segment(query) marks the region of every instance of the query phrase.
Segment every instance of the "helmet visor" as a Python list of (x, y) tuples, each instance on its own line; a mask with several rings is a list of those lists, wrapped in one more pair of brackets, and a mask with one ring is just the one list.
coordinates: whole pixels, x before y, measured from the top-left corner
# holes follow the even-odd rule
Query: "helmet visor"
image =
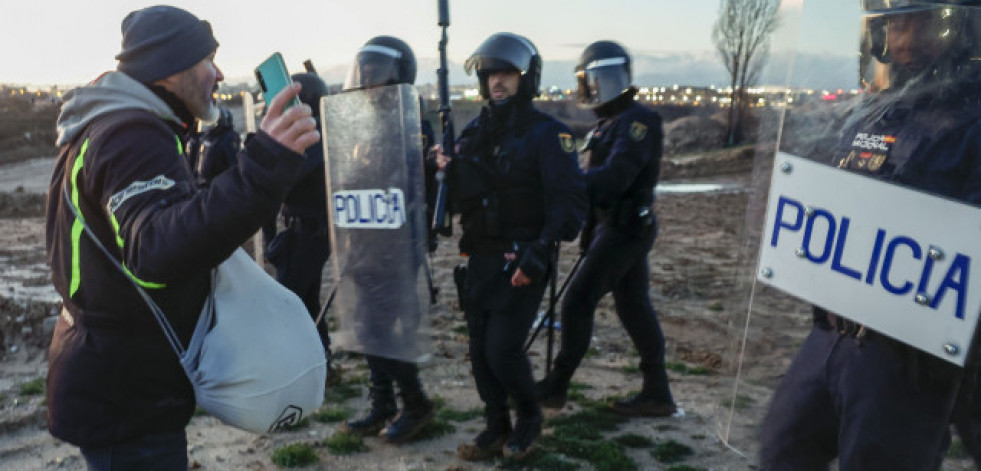
[(925, 8), (880, 11), (867, 14), (863, 23), (860, 64), (860, 77), (862, 87), (873, 91), (893, 88), (921, 75), (930, 73), (937, 65), (956, 52), (953, 46), (960, 36), (971, 33), (963, 30), (967, 15), (966, 9), (955, 7), (939, 7), (933, 6)]
[(538, 54), (533, 45), (522, 37), (508, 33), (500, 33), (492, 36), (483, 42), (471, 56), (466, 60), (464, 67), (467, 74), (472, 75), (474, 71), (483, 72), (498, 70), (515, 69), (524, 74), (528, 72), (531, 67), (533, 57)]
[(934, 0), (862, 0), (862, 10), (868, 14), (876, 14), (905, 12), (929, 9), (943, 6), (945, 2)]
[(578, 67), (576, 73), (578, 85), (577, 93), (580, 103), (587, 105), (599, 105), (610, 101), (618, 97), (630, 86), (628, 73), (626, 69), (627, 59), (623, 57), (613, 57), (590, 62), (583, 67)]
[(369, 44), (364, 46), (358, 53), (345, 81), (343, 89), (350, 90), (389, 85), (399, 83), (399, 63), (402, 53), (396, 49), (378, 45)]

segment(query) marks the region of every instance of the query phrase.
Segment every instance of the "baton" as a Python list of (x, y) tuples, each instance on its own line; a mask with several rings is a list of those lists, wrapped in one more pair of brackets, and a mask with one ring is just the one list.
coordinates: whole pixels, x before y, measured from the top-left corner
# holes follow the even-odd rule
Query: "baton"
[(575, 263), (562, 285), (557, 294), (554, 292), (555, 281), (557, 277), (557, 255), (554, 271), (553, 269), (552, 290), (550, 294), (549, 307), (545, 314), (536, 327), (532, 335), (527, 342), (524, 349), (527, 351), (535, 340), (546, 322), (548, 322), (549, 330), (549, 342), (547, 368), (551, 366), (551, 355), (552, 333), (554, 326), (555, 307), (558, 301), (563, 295), (568, 286), (581, 264), (584, 257), (585, 253), (581, 253)]

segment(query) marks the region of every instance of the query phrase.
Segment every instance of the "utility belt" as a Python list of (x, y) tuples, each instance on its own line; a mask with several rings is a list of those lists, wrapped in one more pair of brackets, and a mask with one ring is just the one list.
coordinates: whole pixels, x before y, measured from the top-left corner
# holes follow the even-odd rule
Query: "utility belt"
[(852, 337), (858, 339), (866, 339), (875, 337), (877, 334), (873, 331), (869, 329), (863, 324), (858, 323), (832, 313), (827, 311), (825, 318), (830, 329), (835, 331), (841, 335)]
[(468, 254), (497, 255), (508, 253), (520, 253), (531, 244), (531, 242), (521, 241), (513, 241), (478, 239), (479, 240), (470, 241)]
[(655, 223), (655, 215), (652, 204), (644, 205), (637, 205), (626, 202), (621, 202), (609, 208), (597, 208), (595, 212), (596, 218), (599, 223), (612, 227), (620, 228), (637, 229), (652, 227)]

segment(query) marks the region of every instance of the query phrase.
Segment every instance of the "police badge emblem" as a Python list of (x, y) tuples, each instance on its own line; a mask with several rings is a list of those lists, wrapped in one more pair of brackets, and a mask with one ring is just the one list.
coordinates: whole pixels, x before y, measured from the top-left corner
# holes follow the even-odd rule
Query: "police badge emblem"
[(562, 150), (567, 153), (572, 153), (575, 149), (575, 143), (573, 139), (571, 134), (567, 133), (559, 133), (558, 136)]
[(640, 141), (646, 136), (647, 130), (647, 126), (640, 122), (635, 121), (631, 123), (630, 131), (630, 135), (632, 139), (636, 141)]
[(887, 156), (884, 154), (874, 154), (869, 160), (868, 166), (868, 170), (875, 171), (879, 170), (887, 159)]

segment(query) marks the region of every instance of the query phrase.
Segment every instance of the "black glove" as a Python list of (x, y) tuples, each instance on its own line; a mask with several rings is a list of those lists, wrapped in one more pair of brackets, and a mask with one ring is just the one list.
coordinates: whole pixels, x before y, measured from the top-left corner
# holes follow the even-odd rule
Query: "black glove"
[(544, 241), (536, 241), (527, 247), (521, 256), (518, 267), (524, 274), (534, 282), (540, 281), (547, 275), (551, 262), (551, 244)]

